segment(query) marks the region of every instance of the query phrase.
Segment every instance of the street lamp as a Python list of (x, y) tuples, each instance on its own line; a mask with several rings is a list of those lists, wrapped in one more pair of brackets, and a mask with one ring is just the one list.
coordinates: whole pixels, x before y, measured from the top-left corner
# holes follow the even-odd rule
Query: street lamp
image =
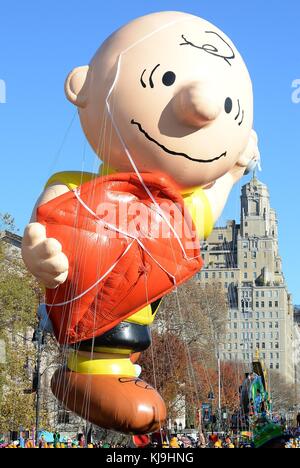
[(177, 431), (178, 427), (176, 420), (174, 423), (174, 431), (175, 435), (177, 435)]
[(36, 426), (35, 431), (36, 429), (35, 439), (36, 445), (38, 442), (38, 434), (40, 422), (40, 400), (41, 378), (41, 364), (42, 352), (44, 348), (45, 344), (45, 339), (43, 330), (41, 326), (41, 322), (39, 321), (37, 328), (34, 332), (33, 338), (32, 340), (36, 348), (37, 352), (37, 357), (35, 369), (35, 375), (36, 397)]

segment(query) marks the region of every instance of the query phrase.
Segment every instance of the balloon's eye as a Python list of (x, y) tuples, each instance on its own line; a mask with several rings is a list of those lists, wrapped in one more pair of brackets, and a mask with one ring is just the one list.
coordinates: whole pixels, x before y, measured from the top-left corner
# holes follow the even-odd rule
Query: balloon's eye
[(233, 103), (231, 98), (227, 97), (225, 101), (225, 112), (229, 114), (232, 110), (233, 106)]
[(173, 85), (176, 79), (176, 77), (175, 73), (171, 71), (167, 71), (164, 75), (163, 74), (162, 81), (165, 86), (169, 86)]

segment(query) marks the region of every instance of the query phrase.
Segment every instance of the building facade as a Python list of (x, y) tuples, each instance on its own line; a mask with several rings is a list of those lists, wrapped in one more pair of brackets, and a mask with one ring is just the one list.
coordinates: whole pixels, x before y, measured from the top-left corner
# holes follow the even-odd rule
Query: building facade
[(258, 349), (268, 368), (279, 371), (285, 378), (287, 383), (295, 383), (295, 361), (294, 357), (295, 335), (294, 311), (291, 294), (289, 294), (282, 269), (282, 264), (278, 244), (278, 223), (275, 210), (271, 208), (269, 192), (267, 186), (258, 180), (254, 174), (251, 181), (242, 187), (241, 200), (241, 216), (239, 225), (236, 221), (228, 221), (225, 227), (216, 227), (210, 237), (202, 246), (205, 263), (205, 267), (199, 275), (200, 284), (217, 282), (228, 294), (229, 310), (226, 337), (220, 343), (220, 352), (222, 360), (250, 362)]

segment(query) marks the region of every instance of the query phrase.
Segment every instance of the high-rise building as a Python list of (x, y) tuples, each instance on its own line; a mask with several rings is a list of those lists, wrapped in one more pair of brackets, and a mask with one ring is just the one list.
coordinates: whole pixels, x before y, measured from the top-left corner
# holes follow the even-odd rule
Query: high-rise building
[(295, 335), (294, 310), (291, 297), (289, 293), (282, 269), (282, 264), (278, 244), (278, 223), (275, 210), (271, 208), (268, 188), (253, 175), (252, 180), (242, 187), (241, 200), (241, 216), (239, 225), (236, 221), (228, 221), (225, 227), (216, 227), (210, 237), (202, 246), (205, 263), (205, 267), (199, 275), (202, 284), (217, 282), (228, 292), (229, 308), (226, 339), (220, 345), (220, 353), (223, 360), (232, 360), (250, 362), (258, 349), (268, 368), (277, 370), (284, 376), (287, 383), (295, 383), (295, 361), (294, 357)]

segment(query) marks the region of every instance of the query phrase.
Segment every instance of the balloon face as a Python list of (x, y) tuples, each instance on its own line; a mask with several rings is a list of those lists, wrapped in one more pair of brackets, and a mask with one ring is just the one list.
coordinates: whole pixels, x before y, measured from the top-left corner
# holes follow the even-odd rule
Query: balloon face
[[(168, 174), (182, 187), (190, 187), (208, 184), (228, 172), (235, 164), (247, 145), (253, 121), (253, 102), (251, 81), (246, 67), (237, 49), (223, 32), (205, 20), (187, 14), (161, 13), (140, 18), (121, 29), (106, 42), (94, 57), (89, 70), (90, 78), (87, 82), (87, 104), (80, 112), (82, 124), (89, 141), (103, 160), (108, 160), (117, 171), (132, 171), (129, 154), (141, 172), (159, 171)], [(103, 132), (105, 118), (109, 123), (105, 136)], [(146, 32), (142, 33), (144, 24)]]

